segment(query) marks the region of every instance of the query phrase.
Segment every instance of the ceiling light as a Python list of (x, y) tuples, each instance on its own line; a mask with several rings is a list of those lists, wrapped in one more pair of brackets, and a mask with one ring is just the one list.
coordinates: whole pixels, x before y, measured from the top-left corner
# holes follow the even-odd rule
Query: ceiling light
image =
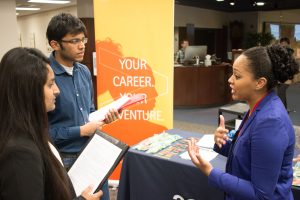
[(41, 8), (37, 8), (25, 7), (16, 7), (16, 10), (31, 11), (41, 10), (39, 9)]
[(32, 3), (40, 3), (55, 4), (65, 4), (70, 3), (70, 1), (66, 1), (52, 0), (30, 0), (27, 2)]
[(256, 5), (259, 6), (264, 6), (265, 4), (265, 2), (256, 2)]
[(217, 2), (221, 2), (225, 0), (216, 0)]
[(235, 0), (230, 0), (230, 3), (228, 3), (232, 6), (236, 5), (235, 4)]

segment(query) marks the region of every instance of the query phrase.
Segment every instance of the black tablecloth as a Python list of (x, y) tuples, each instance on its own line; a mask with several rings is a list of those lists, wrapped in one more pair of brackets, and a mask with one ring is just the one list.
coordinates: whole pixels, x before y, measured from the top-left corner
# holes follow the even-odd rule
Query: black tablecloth
[[(213, 188), (208, 185), (207, 177), (200, 172), (192, 163), (191, 161), (182, 159), (178, 156), (176, 156), (170, 159), (164, 159), (156, 156), (132, 149), (130, 149), (124, 159), (121, 173), (118, 196), (118, 200), (193, 200), (222, 200), (224, 195), (222, 191)], [(202, 137), (202, 134), (188, 132), (176, 129), (168, 130), (169, 133), (177, 134), (185, 138), (190, 137)], [(226, 158), (220, 155), (219, 155), (210, 162), (215, 167), (224, 170), (225, 168)], [(293, 188), (293, 191), (295, 199), (300, 199), (300, 188)]]

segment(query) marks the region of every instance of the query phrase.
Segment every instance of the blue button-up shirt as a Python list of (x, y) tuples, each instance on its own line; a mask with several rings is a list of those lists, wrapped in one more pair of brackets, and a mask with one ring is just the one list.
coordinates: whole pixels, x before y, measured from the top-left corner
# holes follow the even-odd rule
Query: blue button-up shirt
[(60, 152), (69, 153), (78, 153), (86, 143), (89, 137), (80, 137), (80, 126), (81, 126), (88, 122), (88, 115), (95, 110), (93, 99), (93, 88), (91, 76), (89, 69), (84, 65), (77, 62), (74, 62), (73, 75), (69, 75), (65, 70), (55, 59), (52, 52), (50, 58), (51, 66), (54, 72), (56, 83), (60, 90), (60, 95), (56, 99), (56, 106), (55, 110), (48, 113), (49, 124), (50, 128), (50, 137)]

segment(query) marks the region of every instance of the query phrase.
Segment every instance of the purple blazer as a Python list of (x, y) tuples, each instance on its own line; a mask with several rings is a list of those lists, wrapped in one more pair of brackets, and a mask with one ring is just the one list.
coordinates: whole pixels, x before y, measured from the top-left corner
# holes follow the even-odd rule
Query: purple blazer
[(293, 199), (291, 185), (293, 176), (292, 161), (294, 153), (295, 135), (292, 123), (284, 106), (279, 98), (272, 90), (261, 102), (248, 119), (243, 118), (244, 125), (239, 128), (240, 133), (236, 140), (228, 141), (220, 150), (216, 144), (213, 150), (227, 157), (226, 172), (214, 168), (208, 178), (209, 184), (225, 192), (225, 199), (230, 200), (266, 199), (277, 200), (289, 200)]

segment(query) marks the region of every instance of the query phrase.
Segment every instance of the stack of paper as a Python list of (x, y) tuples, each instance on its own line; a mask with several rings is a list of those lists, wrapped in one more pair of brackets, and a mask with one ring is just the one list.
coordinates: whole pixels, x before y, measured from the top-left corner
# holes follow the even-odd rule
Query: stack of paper
[(102, 121), (105, 119), (105, 115), (108, 114), (110, 109), (120, 110), (131, 105), (141, 101), (145, 99), (145, 96), (142, 94), (137, 94), (130, 97), (126, 95), (125, 95), (113, 102), (105, 106), (94, 112), (89, 115), (89, 121)]

